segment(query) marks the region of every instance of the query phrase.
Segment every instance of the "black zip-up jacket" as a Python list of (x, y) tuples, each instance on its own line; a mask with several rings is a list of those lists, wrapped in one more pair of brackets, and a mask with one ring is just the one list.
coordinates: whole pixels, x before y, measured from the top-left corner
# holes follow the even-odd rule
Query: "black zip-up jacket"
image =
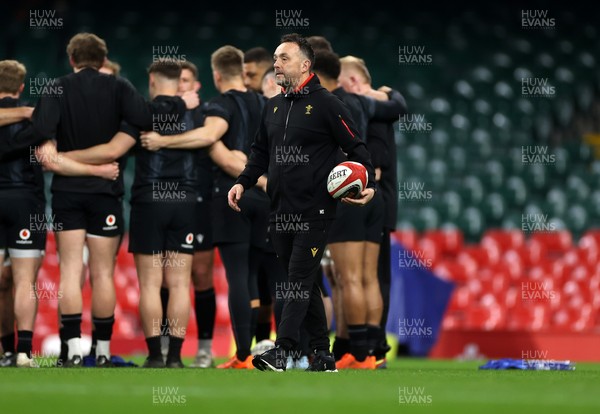
[(347, 156), (347, 160), (359, 162), (365, 166), (368, 172), (368, 187), (376, 189), (375, 174), (366, 145), (359, 136), (346, 106), (335, 96), (322, 87), (316, 75), (311, 74), (309, 78), (293, 92), (280, 94), (269, 100), (263, 111), (260, 129), (254, 141), (246, 167), (235, 182), (243, 186), (245, 190), (253, 186), (261, 175), (268, 171), (268, 180), (267, 191), (271, 200), (271, 210), (270, 221), (274, 222), (279, 214), (302, 214), (302, 221), (334, 220), (337, 201), (330, 196), (327, 190), (327, 180), (329, 172), (338, 164), (343, 151)]

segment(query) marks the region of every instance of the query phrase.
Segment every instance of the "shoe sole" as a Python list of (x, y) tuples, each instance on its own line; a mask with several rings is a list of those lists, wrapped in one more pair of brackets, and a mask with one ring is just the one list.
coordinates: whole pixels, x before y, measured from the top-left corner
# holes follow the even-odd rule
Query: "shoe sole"
[(276, 372), (283, 372), (286, 370), (279, 368), (277, 368), (273, 366), (259, 357), (255, 357), (252, 361), (253, 366), (257, 369), (261, 371), (268, 371), (268, 370)]

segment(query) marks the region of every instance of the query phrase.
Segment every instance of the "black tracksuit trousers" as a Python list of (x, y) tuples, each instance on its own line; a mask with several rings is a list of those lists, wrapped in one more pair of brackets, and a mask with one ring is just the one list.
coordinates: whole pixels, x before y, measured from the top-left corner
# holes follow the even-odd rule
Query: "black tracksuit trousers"
[(278, 327), (276, 344), (287, 350), (292, 350), (298, 344), (300, 333), (300, 328), (303, 322), (310, 337), (310, 346), (312, 350), (324, 350), (329, 351), (329, 341), (325, 311), (317, 278), (321, 276), (320, 262), (327, 242), (327, 237), (332, 221), (317, 221), (309, 223), (309, 230), (301, 232), (279, 232), (271, 225), (271, 238), (272, 244), (280, 260), (288, 271), (288, 282), (276, 288), (276, 298), (285, 299), (280, 322)]

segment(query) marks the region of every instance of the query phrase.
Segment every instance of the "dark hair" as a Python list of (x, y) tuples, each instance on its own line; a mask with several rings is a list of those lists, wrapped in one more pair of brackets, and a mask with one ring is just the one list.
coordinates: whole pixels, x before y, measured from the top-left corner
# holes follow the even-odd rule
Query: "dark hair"
[(170, 80), (176, 80), (180, 79), (182, 67), (180, 62), (172, 60), (166, 60), (164, 61), (153, 62), (148, 69), (148, 73), (157, 73), (161, 75)]
[(244, 63), (267, 63), (272, 66), (273, 62), (273, 55), (268, 50), (263, 47), (255, 47), (247, 50), (244, 54)]
[(315, 52), (315, 53), (320, 50), (324, 50), (328, 51), (333, 52), (333, 49), (331, 44), (325, 37), (321, 36), (311, 36), (307, 38), (307, 40)]
[(189, 61), (185, 60), (181, 62), (180, 61), (182, 70), (185, 69), (190, 70), (192, 73), (195, 79), (198, 80), (198, 69), (196, 65)]
[(313, 72), (317, 72), (321, 75), (332, 80), (337, 80), (340, 74), (341, 70), (341, 65), (340, 60), (338, 55), (332, 52), (324, 50), (318, 50), (315, 54), (315, 61), (312, 68)]
[(67, 46), (67, 53), (74, 63), (77, 68), (85, 67), (89, 66), (98, 69), (102, 66), (107, 55), (108, 51), (105, 41), (94, 34), (90, 33), (78, 33), (71, 38)]
[(310, 70), (315, 61), (315, 56), (314, 51), (307, 39), (299, 34), (295, 33), (290, 33), (292, 34), (287, 34), (281, 37), (280, 42), (284, 43), (288, 42), (297, 44), (299, 46), (301, 53), (305, 55), (305, 56), (311, 63)]

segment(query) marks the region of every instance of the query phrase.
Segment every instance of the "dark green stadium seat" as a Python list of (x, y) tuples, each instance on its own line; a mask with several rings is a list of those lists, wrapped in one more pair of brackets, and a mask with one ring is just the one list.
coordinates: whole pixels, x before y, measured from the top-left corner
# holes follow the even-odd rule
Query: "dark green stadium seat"
[(481, 211), (477, 207), (470, 206), (463, 210), (461, 215), (459, 218), (457, 223), (459, 228), (463, 231), (466, 239), (471, 242), (479, 240), (486, 226), (485, 219)]
[(466, 204), (473, 205), (479, 205), (483, 199), (485, 191), (481, 180), (478, 176), (474, 175), (468, 175), (463, 178), (461, 187), (459, 190), (462, 199)]
[(441, 219), (445, 221), (449, 221), (454, 222), (459, 218), (461, 212), (462, 206), (462, 200), (460, 196), (457, 192), (452, 190), (449, 190), (442, 193), (440, 197), (436, 197), (437, 199), (435, 204), (438, 211)]
[(504, 168), (502, 164), (497, 160), (493, 159), (486, 162), (481, 171), (481, 175), (482, 181), (485, 187), (489, 190), (497, 190), (503, 185), (504, 181)]
[(564, 190), (560, 187), (556, 187), (549, 190), (546, 195), (546, 202), (547, 210), (555, 216), (562, 217), (566, 212), (568, 201), (567, 196)]
[(506, 213), (506, 202), (500, 193), (490, 193), (485, 196), (482, 205), (482, 211), (486, 219), (486, 223), (490, 226), (499, 226), (503, 217)]
[(509, 208), (513, 208), (523, 206), (527, 199), (528, 193), (527, 188), (522, 178), (518, 176), (512, 176), (507, 179), (504, 187), (501, 190)]
[(567, 195), (567, 199), (571, 202), (583, 202), (588, 199), (590, 192), (590, 188), (582, 178), (576, 175), (570, 175), (567, 179), (566, 183)]

